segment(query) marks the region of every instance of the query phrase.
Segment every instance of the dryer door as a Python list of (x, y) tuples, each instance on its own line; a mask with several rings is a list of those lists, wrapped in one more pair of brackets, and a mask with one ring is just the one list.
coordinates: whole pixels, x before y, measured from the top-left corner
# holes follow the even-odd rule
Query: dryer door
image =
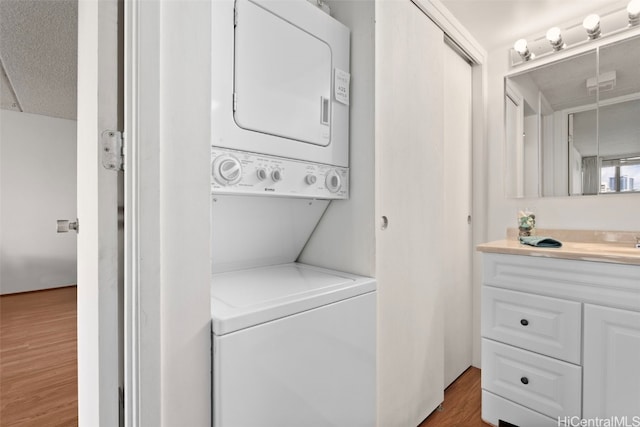
[(236, 11), (234, 74), (234, 119), (241, 128), (321, 146), (329, 145), (331, 137), (331, 110), (332, 54), (329, 45), (316, 37), (249, 0), (237, 0)]

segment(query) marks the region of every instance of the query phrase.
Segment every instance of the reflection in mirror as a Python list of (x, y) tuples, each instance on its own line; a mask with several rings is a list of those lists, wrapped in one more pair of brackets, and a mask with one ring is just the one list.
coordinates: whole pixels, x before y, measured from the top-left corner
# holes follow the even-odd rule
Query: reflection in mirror
[(600, 48), (599, 58), (600, 76), (608, 76), (608, 82), (600, 81), (598, 117), (598, 131), (600, 168), (599, 179), (601, 193), (640, 192), (640, 36)]
[(566, 196), (640, 191), (640, 36), (599, 47), (591, 51), (507, 77), (505, 81), (505, 142), (507, 197)]
[(574, 195), (590, 195), (597, 194), (599, 185), (598, 166), (597, 112), (596, 105), (589, 105), (585, 111), (568, 112), (567, 131), (567, 135), (569, 154), (569, 194)]
[[(562, 61), (558, 61), (520, 74), (506, 77), (505, 103), (506, 111), (505, 123), (506, 131), (507, 197), (530, 197), (558, 195), (566, 196), (570, 193), (582, 192), (582, 157), (589, 155), (580, 153), (577, 148), (571, 148), (569, 121), (570, 114), (596, 109), (597, 103), (596, 91), (588, 88), (584, 83), (596, 75), (597, 65), (596, 52), (592, 51)], [(521, 96), (523, 106), (522, 110), (515, 110), (511, 105), (513, 96)], [(516, 120), (522, 122), (522, 132), (518, 134), (510, 116), (516, 116)], [(589, 147), (589, 152), (597, 153), (597, 146)], [(581, 144), (584, 151), (587, 147), (588, 141), (584, 140)], [(522, 160), (514, 155), (523, 151)], [(596, 120), (592, 119), (590, 123), (595, 124)]]
[(538, 121), (538, 108), (537, 95), (528, 99), (522, 94), (532, 95), (526, 92), (527, 87), (526, 82), (511, 81), (507, 83), (505, 105), (507, 140), (511, 142), (506, 147), (506, 157), (510, 160), (506, 162), (507, 175), (514, 178), (506, 181), (507, 185), (506, 191), (509, 197), (529, 197), (538, 195), (539, 169)]

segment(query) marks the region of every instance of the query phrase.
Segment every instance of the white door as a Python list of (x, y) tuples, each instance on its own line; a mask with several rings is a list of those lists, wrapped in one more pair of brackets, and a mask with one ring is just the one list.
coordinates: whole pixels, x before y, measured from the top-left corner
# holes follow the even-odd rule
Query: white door
[(118, 221), (118, 184), (120, 172), (106, 169), (102, 164), (100, 142), (102, 133), (107, 130), (119, 130), (121, 114), (119, 92), (120, 64), (119, 59), (118, 26), (122, 23), (118, 3), (114, 0), (80, 1), (78, 8), (78, 103), (77, 186), (79, 229), (77, 242), (78, 252), (78, 370), (79, 426), (117, 426), (119, 421), (119, 387), (121, 383), (120, 355), (121, 351), (120, 334), (119, 298), (122, 283), (119, 272), (123, 268), (119, 254)]
[(629, 423), (640, 418), (640, 366), (638, 362), (640, 358), (640, 313), (585, 304), (584, 313), (583, 392), (583, 419), (622, 417), (627, 416)]
[(442, 91), (444, 50), (443, 33), (430, 19), (411, 2), (384, 1), (376, 3), (376, 125), (376, 212), (380, 223), (376, 233), (376, 276), (378, 283), (378, 426), (416, 426), (443, 401), (444, 339), (442, 292), (442, 250), (444, 217), (443, 163)]
[(444, 189), (444, 227), (445, 237), (443, 241), (444, 259), (443, 295), (445, 334), (445, 364), (445, 387), (450, 384), (471, 365), (472, 351), (472, 299), (473, 293), (471, 277), (472, 262), (471, 193), (472, 90), (472, 67), (463, 57), (448, 45), (444, 47), (444, 178), (442, 182)]

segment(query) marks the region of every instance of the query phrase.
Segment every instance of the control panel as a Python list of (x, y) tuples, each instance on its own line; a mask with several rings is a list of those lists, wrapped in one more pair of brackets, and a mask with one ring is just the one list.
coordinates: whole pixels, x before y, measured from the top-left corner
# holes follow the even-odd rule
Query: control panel
[(213, 147), (211, 156), (212, 194), (276, 195), (286, 197), (299, 197), (321, 199), (348, 199), (349, 173), (348, 168), (327, 165), (272, 156)]

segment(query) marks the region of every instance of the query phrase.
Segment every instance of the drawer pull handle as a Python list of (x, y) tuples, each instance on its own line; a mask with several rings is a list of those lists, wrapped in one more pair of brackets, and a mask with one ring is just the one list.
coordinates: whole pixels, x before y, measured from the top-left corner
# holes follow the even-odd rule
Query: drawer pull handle
[(523, 377), (519, 380), (525, 385), (526, 385), (530, 382), (529, 381), (527, 377)]
[(528, 326), (529, 322), (527, 319), (521, 319), (520, 323), (521, 323), (522, 326)]

